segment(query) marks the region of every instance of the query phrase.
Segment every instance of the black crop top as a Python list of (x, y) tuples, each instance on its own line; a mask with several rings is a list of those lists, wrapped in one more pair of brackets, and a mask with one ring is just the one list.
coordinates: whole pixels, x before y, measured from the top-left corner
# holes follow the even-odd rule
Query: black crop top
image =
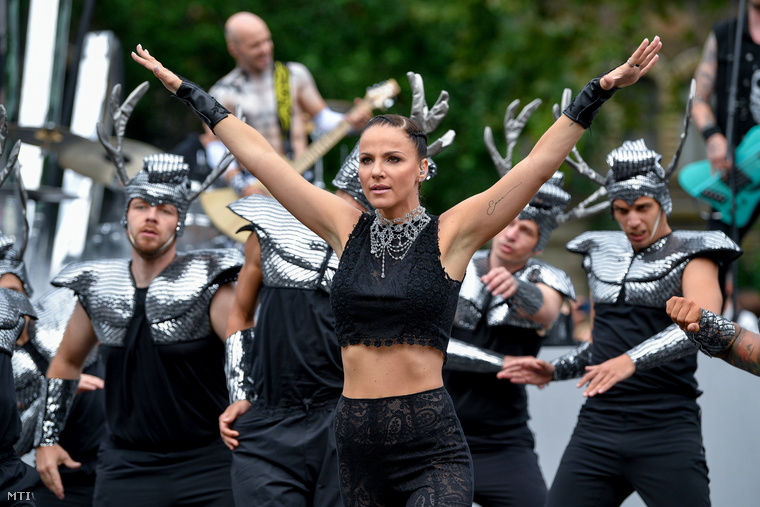
[(421, 232), (403, 259), (397, 260), (385, 255), (385, 278), (381, 277), (382, 260), (370, 252), (370, 226), (375, 216), (365, 212), (360, 218), (347, 242), (332, 284), (331, 303), (336, 323), (335, 330), (341, 347), (357, 344), (380, 347), (406, 343), (429, 346), (442, 350), (445, 359), (461, 282), (449, 277), (441, 265), (438, 237), (438, 216), (430, 216), (431, 220)]

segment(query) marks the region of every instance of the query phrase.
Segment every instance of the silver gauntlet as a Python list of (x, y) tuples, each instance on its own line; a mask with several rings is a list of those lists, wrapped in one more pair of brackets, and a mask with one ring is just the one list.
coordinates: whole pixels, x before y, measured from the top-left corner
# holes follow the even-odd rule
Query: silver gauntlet
[(650, 369), (697, 352), (694, 343), (688, 339), (686, 335), (676, 324), (672, 324), (660, 332), (625, 353), (631, 358), (637, 370)]
[(686, 332), (687, 337), (694, 341), (702, 352), (711, 357), (723, 357), (730, 348), (734, 340), (737, 333), (736, 325), (730, 320), (703, 309), (699, 323), (699, 331), (695, 333), (690, 332)]
[(43, 417), (40, 426), (40, 433), (37, 446), (48, 446), (57, 445), (59, 440), (60, 434), (64, 427), (67, 418), (75, 397), (79, 382), (79, 378), (75, 380), (55, 378), (49, 378), (45, 380), (47, 385)]
[(445, 369), (455, 371), (459, 371), (481, 373), (495, 373), (501, 371), (503, 367), (503, 360), (504, 356), (489, 350), (485, 349), (454, 339), (450, 339), (447, 349), (447, 361), (445, 365)]
[(507, 301), (512, 307), (521, 309), (528, 316), (533, 315), (539, 311), (543, 305), (543, 294), (536, 284), (522, 280), (517, 279), (517, 291)]
[(591, 348), (592, 344), (589, 340), (578, 347), (560, 357), (554, 359), (551, 363), (555, 368), (553, 380), (563, 380), (581, 377), (585, 372), (585, 367), (591, 362)]
[(253, 401), (255, 397), (253, 380), (251, 376), (253, 351), (254, 329), (250, 328), (238, 331), (229, 336), (225, 342), (225, 371), (228, 388), (230, 404), (243, 400)]

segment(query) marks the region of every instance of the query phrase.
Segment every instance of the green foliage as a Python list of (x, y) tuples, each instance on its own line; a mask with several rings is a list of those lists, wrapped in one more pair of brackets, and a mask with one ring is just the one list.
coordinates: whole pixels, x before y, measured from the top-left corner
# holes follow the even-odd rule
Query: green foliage
[[(590, 78), (621, 63), (644, 37), (663, 36), (662, 67), (690, 48), (699, 50), (713, 23), (731, 14), (729, 2), (722, 0), (599, 0), (295, 0), (275, 2), (258, 0), (110, 0), (97, 4), (91, 30), (113, 30), (124, 46), (125, 92), (147, 79), (153, 87), (138, 107), (129, 126), (128, 136), (169, 150), (189, 131), (200, 131), (200, 122), (129, 58), (129, 51), (140, 42), (168, 67), (207, 88), (235, 65), (226, 51), (222, 28), (228, 16), (243, 9), (262, 15), (273, 33), (277, 59), (301, 61), (311, 69), (324, 98), (348, 100), (364, 94), (365, 87), (392, 77), (403, 87), (391, 112), (409, 114), (411, 96), (405, 73), (412, 70), (423, 75), (429, 106), (443, 89), (450, 93), (451, 112), (432, 139), (453, 128), (457, 133), (455, 144), (437, 158), (439, 176), (424, 186), (425, 204), (436, 214), (493, 183), (498, 178), (483, 141), (483, 127), (492, 126), (497, 144), (504, 153), (503, 116), (509, 102), (519, 98), (523, 105), (538, 97), (544, 101), (527, 126), (515, 152), (515, 163), (524, 157), (553, 120), (551, 110), (566, 86), (577, 92)], [(643, 137), (656, 148), (658, 126), (653, 121), (661, 107), (680, 111), (685, 93), (675, 89), (676, 100), (664, 104), (651, 100), (652, 83), (642, 83), (615, 96), (614, 106), (605, 108), (578, 147), (591, 166), (603, 171), (605, 152), (627, 138)], [(566, 168), (567, 186), (575, 201), (590, 191), (590, 184)], [(336, 149), (325, 158), (327, 183), (340, 166), (340, 150)], [(83, 2), (74, 2), (72, 36), (76, 31)], [(610, 227), (609, 217), (601, 215), (590, 226)], [(356, 138), (345, 141), (344, 152), (354, 144)]]
[[(620, 63), (643, 37), (653, 37), (651, 25), (666, 26), (686, 10), (703, 21), (701, 33), (695, 38), (691, 30), (685, 34), (699, 45), (713, 19), (725, 11), (724, 1), (678, 2), (637, 1), (461, 0), (348, 0), (268, 2), (261, 1), (165, 0), (111, 0), (97, 5), (92, 30), (113, 30), (124, 45), (126, 91), (152, 77), (129, 60), (129, 51), (140, 42), (170, 68), (207, 88), (233, 67), (223, 39), (223, 24), (228, 16), (242, 9), (262, 15), (273, 32), (277, 59), (301, 61), (311, 69), (325, 98), (349, 100), (362, 94), (366, 86), (393, 77), (402, 85), (402, 92), (391, 112), (409, 113), (410, 93), (405, 73), (411, 70), (423, 75), (430, 106), (441, 89), (451, 94), (451, 110), (438, 135), (451, 128), (458, 132), (454, 145), (439, 157), (440, 175), (425, 188), (427, 206), (437, 213), (494, 182), (497, 176), (483, 143), (483, 127), (490, 125), (503, 148), (502, 122), (506, 106), (515, 98), (526, 104), (537, 96), (545, 102), (527, 126), (515, 162), (524, 155), (552, 121), (551, 107), (566, 86), (577, 92), (591, 77)], [(201, 127), (191, 114), (172, 100), (154, 81), (151, 90), (135, 112), (128, 135), (167, 149), (180, 140), (189, 129), (198, 131)], [(605, 118), (602, 114), (594, 132), (580, 143), (586, 159), (599, 160), (601, 155), (587, 152), (593, 137), (603, 136)], [(620, 100), (633, 119), (642, 118), (642, 104)], [(328, 179), (340, 164), (338, 149), (326, 158)], [(646, 125), (625, 125), (625, 131), (640, 132)]]

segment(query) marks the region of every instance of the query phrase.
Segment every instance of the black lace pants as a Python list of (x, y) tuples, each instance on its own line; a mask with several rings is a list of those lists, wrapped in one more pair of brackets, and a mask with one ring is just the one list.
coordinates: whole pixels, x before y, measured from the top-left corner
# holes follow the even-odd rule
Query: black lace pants
[(344, 504), (348, 507), (370, 506), (377, 507), (412, 506), (416, 507), (451, 506), (471, 507), (473, 500), (473, 481), (471, 456), (450, 398), (444, 387), (433, 390), (409, 395), (377, 399), (349, 399), (341, 396), (336, 411), (335, 432), (338, 451), (340, 480)]

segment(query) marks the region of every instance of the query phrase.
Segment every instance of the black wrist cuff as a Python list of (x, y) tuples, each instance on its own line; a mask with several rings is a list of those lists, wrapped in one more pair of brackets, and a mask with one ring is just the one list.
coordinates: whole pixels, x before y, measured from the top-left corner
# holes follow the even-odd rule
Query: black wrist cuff
[(220, 121), (228, 116), (231, 113), (198, 85), (181, 77), (182, 83), (174, 96), (189, 107), (213, 132), (213, 127)]
[(701, 134), (702, 134), (704, 140), (706, 141), (713, 135), (719, 133), (723, 134), (722, 133), (721, 129), (716, 125), (711, 125), (701, 130)]
[(619, 89), (614, 87), (609, 90), (604, 90), (600, 84), (600, 78), (605, 74), (603, 74), (591, 80), (581, 91), (567, 108), (562, 113), (588, 130), (601, 105), (608, 100)]

